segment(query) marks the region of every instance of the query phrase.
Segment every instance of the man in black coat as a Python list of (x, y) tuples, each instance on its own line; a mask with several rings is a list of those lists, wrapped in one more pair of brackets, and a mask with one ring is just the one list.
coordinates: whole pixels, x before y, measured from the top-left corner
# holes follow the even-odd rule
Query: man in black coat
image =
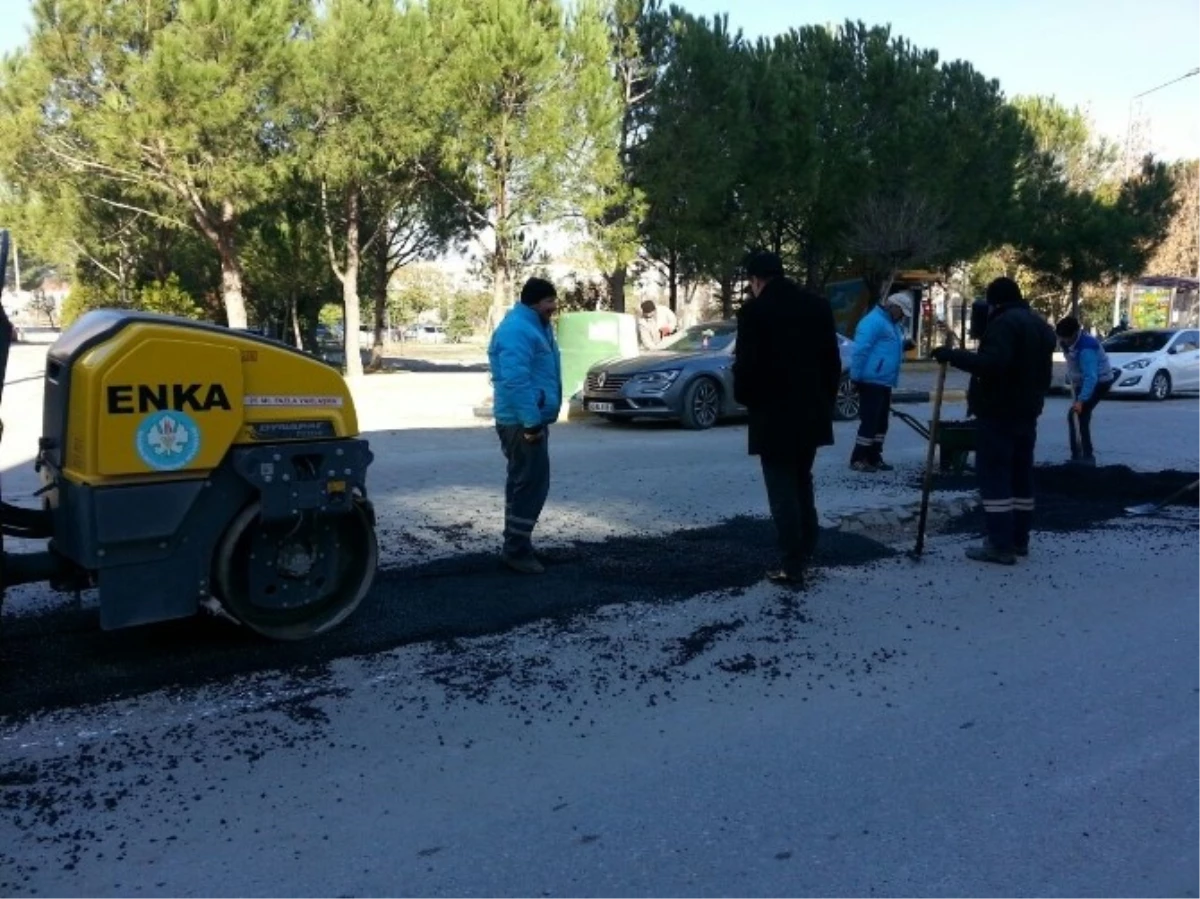
[(968, 411), (977, 417), (976, 444), (976, 466), (988, 535), (981, 546), (967, 548), (966, 555), (973, 560), (1012, 565), (1018, 555), (1027, 556), (1034, 508), (1034, 461), (1037, 426), (1051, 382), (1056, 336), (1049, 324), (1032, 311), (1015, 282), (1004, 276), (993, 281), (985, 291), (990, 314), (977, 352), (938, 347), (932, 353), (933, 358), (972, 374), (968, 395)]
[(812, 474), (817, 448), (833, 445), (832, 415), (842, 368), (832, 309), (827, 299), (801, 288), (785, 276), (779, 256), (759, 251), (747, 257), (745, 268), (753, 296), (738, 311), (738, 329), (733, 368), (735, 400), (749, 409), (748, 454), (760, 457), (771, 512), (778, 534), (782, 566), (767, 575), (773, 582), (802, 587), (805, 568), (815, 549), (819, 529)]

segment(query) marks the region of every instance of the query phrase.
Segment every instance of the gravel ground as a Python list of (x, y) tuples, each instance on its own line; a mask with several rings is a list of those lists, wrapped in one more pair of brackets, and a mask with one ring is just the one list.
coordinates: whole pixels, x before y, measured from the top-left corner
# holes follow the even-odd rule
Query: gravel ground
[[(774, 559), (761, 479), (737, 425), (694, 435), (668, 427), (559, 426), (552, 437), (553, 491), (539, 535), (551, 563), (546, 577), (523, 580), (494, 564), (504, 467), (489, 427), (457, 425), (443, 398), (401, 390), (391, 401), (368, 401), (376, 460), (371, 476), (385, 552), (377, 587), (352, 621), (328, 637), (296, 646), (267, 645), (208, 618), (105, 634), (95, 628), (94, 607), (32, 586), (10, 591), (0, 622), (0, 891), (7, 895), (1197, 895), (1197, 517), (1194, 497), (1149, 519), (1118, 518), (1124, 505), (1162, 498), (1197, 469), (1197, 403), (1107, 403), (1096, 416), (1102, 470), (1064, 469), (1066, 402), (1051, 399), (1042, 430), (1038, 532), (1033, 554), (1014, 568), (967, 565), (961, 549), (980, 522), (968, 514), (932, 537), (920, 562), (904, 556), (912, 535), (837, 532), (837, 516), (914, 501), (925, 445), (898, 421), (887, 449), (897, 471), (865, 478), (845, 468), (854, 426), (838, 425), (838, 445), (818, 457), (818, 498), (826, 528), (811, 586), (800, 595), (764, 585), (760, 572)], [(36, 439), (36, 379), (6, 388), (5, 496), (33, 491), (28, 455)], [(938, 497), (972, 496), (973, 480), (941, 477)]]
[[(938, 537), (921, 563), (900, 557), (823, 570), (811, 590), (799, 596), (761, 586), (704, 593), (678, 603), (633, 602), (527, 624), (501, 634), (429, 641), (371, 654), (39, 715), (4, 727), (7, 763), (0, 767), (0, 887), (7, 895), (992, 895), (1197, 895), (1196, 522), (1186, 518), (1093, 533), (1045, 535), (1037, 554), (1013, 570), (956, 565), (962, 542)], [(1136, 540), (1143, 567), (1112, 564)]]

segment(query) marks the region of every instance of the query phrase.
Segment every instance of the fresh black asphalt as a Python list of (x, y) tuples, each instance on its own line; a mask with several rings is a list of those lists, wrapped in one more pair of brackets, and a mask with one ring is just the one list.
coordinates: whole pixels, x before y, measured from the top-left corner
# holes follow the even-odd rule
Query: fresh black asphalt
[[(769, 519), (736, 518), (716, 526), (647, 537), (620, 537), (548, 551), (546, 575), (532, 578), (507, 572), (491, 554), (466, 553), (417, 566), (381, 570), (370, 595), (346, 624), (321, 638), (299, 643), (270, 643), (219, 619), (208, 616), (114, 632), (101, 632), (94, 609), (62, 606), (44, 614), (6, 618), (0, 638), (0, 715), (20, 717), (51, 708), (81, 705), (163, 689), (192, 687), (221, 681), (235, 675), (276, 669), (319, 675), (331, 661), (425, 641), (443, 641), (499, 633), (538, 620), (568, 621), (607, 605), (636, 602), (675, 603), (704, 592), (745, 589), (762, 580), (764, 571), (776, 561), (773, 529)], [(1085, 531), (1120, 517), (1125, 506), (1162, 499), (1197, 476), (1187, 472), (1138, 473), (1123, 467), (1087, 469), (1065, 465), (1039, 468), (1037, 528), (1048, 531)], [(816, 567), (867, 565), (897, 554), (897, 550), (865, 536), (831, 531), (823, 532)], [(961, 516), (943, 529), (953, 533), (979, 532), (983, 526), (980, 511)], [(970, 490), (975, 486), (972, 474), (938, 476), (936, 490)], [(1194, 492), (1177, 503), (1197, 506)]]

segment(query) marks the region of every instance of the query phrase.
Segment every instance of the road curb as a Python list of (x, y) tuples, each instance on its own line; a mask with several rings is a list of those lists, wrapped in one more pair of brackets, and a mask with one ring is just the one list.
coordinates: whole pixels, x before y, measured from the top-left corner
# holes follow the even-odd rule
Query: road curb
[[(932, 392), (921, 390), (898, 390), (893, 392), (892, 405), (911, 405), (932, 402)], [(583, 409), (582, 403), (576, 399), (564, 403), (560, 421), (600, 420), (598, 416)], [(959, 389), (945, 389), (943, 393), (943, 402), (947, 403), (962, 402), (966, 401), (966, 391)], [(480, 419), (492, 419), (493, 407), (489, 401), (473, 407), (473, 415)]]

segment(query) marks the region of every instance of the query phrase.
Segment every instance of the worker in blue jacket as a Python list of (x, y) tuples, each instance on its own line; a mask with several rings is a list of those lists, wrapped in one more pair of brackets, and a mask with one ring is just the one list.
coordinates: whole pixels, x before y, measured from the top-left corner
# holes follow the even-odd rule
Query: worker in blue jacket
[(510, 310), (493, 333), (488, 352), (494, 395), (493, 405), (495, 425), (507, 466), (503, 562), (518, 573), (541, 574), (545, 569), (533, 552), (532, 535), (547, 499), (550, 483), (548, 444), (550, 425), (558, 420), (562, 403), (561, 356), (550, 321), (557, 308), (557, 293), (551, 282), (531, 277), (522, 288), (520, 302)]
[(1096, 465), (1090, 427), (1092, 416), (1096, 407), (1108, 394), (1116, 380), (1118, 373), (1111, 364), (1100, 341), (1083, 330), (1079, 321), (1074, 316), (1067, 316), (1056, 324), (1056, 334), (1067, 361), (1069, 378), (1074, 394), (1074, 401), (1068, 413), (1068, 424), (1072, 459), (1074, 463), (1092, 466)]
[(883, 460), (882, 451), (888, 429), (892, 392), (897, 384), (906, 341), (904, 322), (912, 318), (912, 300), (908, 292), (898, 292), (891, 295), (862, 318), (856, 327), (850, 373), (860, 397), (860, 424), (850, 462), (852, 470), (863, 472), (890, 471), (893, 467)]

